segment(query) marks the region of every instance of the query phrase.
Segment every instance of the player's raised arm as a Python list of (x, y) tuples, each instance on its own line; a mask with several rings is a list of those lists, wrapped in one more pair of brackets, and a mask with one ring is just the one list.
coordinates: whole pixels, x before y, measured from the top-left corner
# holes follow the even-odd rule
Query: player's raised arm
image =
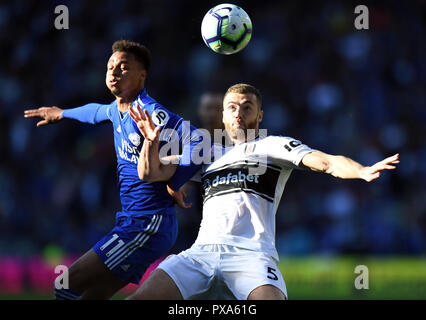
[(37, 127), (42, 126), (48, 124), (57, 122), (63, 119), (63, 109), (60, 108), (55, 106), (47, 107), (44, 106), (39, 108), (26, 110), (24, 112), (24, 117), (27, 118), (33, 118), (35, 117), (44, 119), (37, 123)]
[(159, 154), (160, 134), (161, 126), (155, 126), (146, 108), (142, 111), (139, 105), (137, 105), (137, 111), (130, 107), (129, 112), (132, 119), (134, 120), (145, 139), (139, 156), (137, 170), (140, 179), (148, 182), (167, 181), (172, 177), (175, 172), (177, 167), (176, 162), (176, 156), (172, 156), (160, 159)]
[(399, 154), (396, 154), (383, 160), (378, 162), (371, 166), (364, 166), (353, 160), (344, 156), (327, 154), (319, 151), (314, 151), (305, 155), (302, 160), (302, 164), (312, 170), (327, 173), (342, 179), (362, 179), (368, 182), (373, 181), (380, 177), (380, 172), (383, 170), (394, 170), (399, 162)]

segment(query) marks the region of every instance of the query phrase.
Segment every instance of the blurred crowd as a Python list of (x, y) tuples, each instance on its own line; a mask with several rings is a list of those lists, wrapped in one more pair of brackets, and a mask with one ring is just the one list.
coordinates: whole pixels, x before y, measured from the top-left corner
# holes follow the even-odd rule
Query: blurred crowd
[[(23, 110), (45, 105), (72, 108), (91, 102), (108, 103), (114, 99), (105, 86), (106, 63), (114, 40), (129, 39), (143, 43), (152, 51), (153, 65), (146, 84), (148, 93), (164, 106), (198, 126), (206, 126), (202, 95), (207, 92), (224, 93), (230, 85), (240, 82), (250, 83), (262, 91), (265, 115), (262, 125), (269, 133), (294, 137), (313, 148), (329, 153), (346, 155), (367, 166), (395, 153), (400, 153), (401, 162), (396, 171), (385, 173), (374, 183), (336, 179), (326, 175), (295, 170), (288, 181), (277, 214), (276, 243), (279, 254), (423, 254), (426, 248), (426, 160), (426, 67), (426, 1), (399, 1), (365, 2), (369, 10), (369, 30), (357, 30), (354, 26), (356, 3), (337, 1), (317, 1), (304, 4), (299, 1), (232, 1), (247, 10), (253, 22), (253, 37), (246, 49), (232, 56), (221, 56), (209, 50), (201, 40), (200, 27), (203, 15), (218, 2), (161, 0), (53, 1), (10, 1), (0, 3), (0, 38), (3, 45), (0, 74), (0, 255), (33, 255), (53, 245), (70, 254), (84, 253), (112, 228), (120, 205), (116, 182), (116, 164), (111, 124), (94, 126), (66, 120), (58, 124), (36, 128), (36, 120), (23, 118)], [(201, 216), (198, 186), (190, 187), (189, 201), (194, 203), (190, 210), (179, 210), (180, 233), (173, 251), (179, 251), (190, 246), (196, 237)], [(69, 8), (69, 30), (56, 30), (54, 8), (61, 4)]]

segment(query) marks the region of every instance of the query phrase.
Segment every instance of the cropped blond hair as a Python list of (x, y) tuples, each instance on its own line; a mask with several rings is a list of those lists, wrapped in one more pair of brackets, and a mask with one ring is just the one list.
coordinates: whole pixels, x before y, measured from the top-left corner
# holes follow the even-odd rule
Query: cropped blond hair
[(262, 98), (259, 90), (253, 86), (248, 84), (240, 83), (230, 86), (224, 96), (224, 98), (230, 93), (248, 94), (250, 93), (255, 95), (258, 101), (259, 105), (259, 109), (261, 109), (262, 102)]

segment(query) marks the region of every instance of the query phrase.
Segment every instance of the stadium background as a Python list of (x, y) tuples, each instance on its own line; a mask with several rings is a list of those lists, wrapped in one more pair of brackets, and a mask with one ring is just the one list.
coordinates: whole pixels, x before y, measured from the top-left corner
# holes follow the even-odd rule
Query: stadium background
[[(262, 128), (268, 128), (268, 134), (292, 135), (312, 147), (330, 153), (346, 155), (367, 165), (399, 151), (402, 162), (396, 171), (384, 174), (377, 182), (370, 184), (360, 181), (340, 181), (325, 175), (295, 171), (289, 180), (277, 214), (277, 245), (281, 258), (280, 268), (286, 281), (290, 299), (426, 299), (426, 161), (425, 127), (426, 115), (426, 1), (385, 1), (379, 2), (315, 1), (304, 5), (297, 1), (232, 1), (247, 10), (254, 24), (253, 37), (247, 48), (234, 56), (220, 56), (207, 49), (200, 36), (201, 20), (209, 8), (222, 2), (202, 1), (92, 1), (74, 0), (70, 1), (10, 1), (0, 3), (0, 20), (2, 51), (0, 76), (0, 299), (51, 298), (55, 265), (68, 265), (111, 229), (119, 204), (115, 172), (116, 162), (110, 125), (91, 126), (69, 121), (41, 128), (35, 128), (36, 120), (23, 119), (23, 110), (37, 106), (54, 105), (69, 108), (92, 102), (108, 103), (113, 100), (104, 83), (106, 61), (110, 55), (112, 41), (123, 38), (138, 41), (148, 46), (153, 53), (153, 67), (146, 84), (150, 94), (166, 107), (197, 125), (196, 109), (200, 95), (207, 90), (225, 91), (228, 86), (238, 82), (252, 83), (263, 93), (265, 114)], [(197, 235), (200, 213), (196, 202), (192, 210), (179, 213), (180, 232), (173, 253), (187, 248)], [(368, 5), (370, 30), (357, 31), (354, 27), (354, 9), (357, 4)], [(61, 3), (69, 7), (69, 30), (56, 30), (54, 8)], [(369, 290), (355, 290), (356, 265), (366, 265), (369, 269)], [(196, 201), (196, 191), (189, 196)], [(135, 289), (130, 286), (123, 295)]]

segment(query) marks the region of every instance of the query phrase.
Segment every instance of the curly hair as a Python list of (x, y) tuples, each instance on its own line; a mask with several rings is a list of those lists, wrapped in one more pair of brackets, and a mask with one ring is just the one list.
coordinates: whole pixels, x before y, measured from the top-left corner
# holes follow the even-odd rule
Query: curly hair
[(139, 43), (127, 40), (118, 40), (113, 43), (112, 48), (112, 53), (119, 52), (125, 52), (132, 53), (137, 61), (141, 63), (144, 69), (148, 72), (151, 66), (152, 61), (151, 54), (149, 49)]

